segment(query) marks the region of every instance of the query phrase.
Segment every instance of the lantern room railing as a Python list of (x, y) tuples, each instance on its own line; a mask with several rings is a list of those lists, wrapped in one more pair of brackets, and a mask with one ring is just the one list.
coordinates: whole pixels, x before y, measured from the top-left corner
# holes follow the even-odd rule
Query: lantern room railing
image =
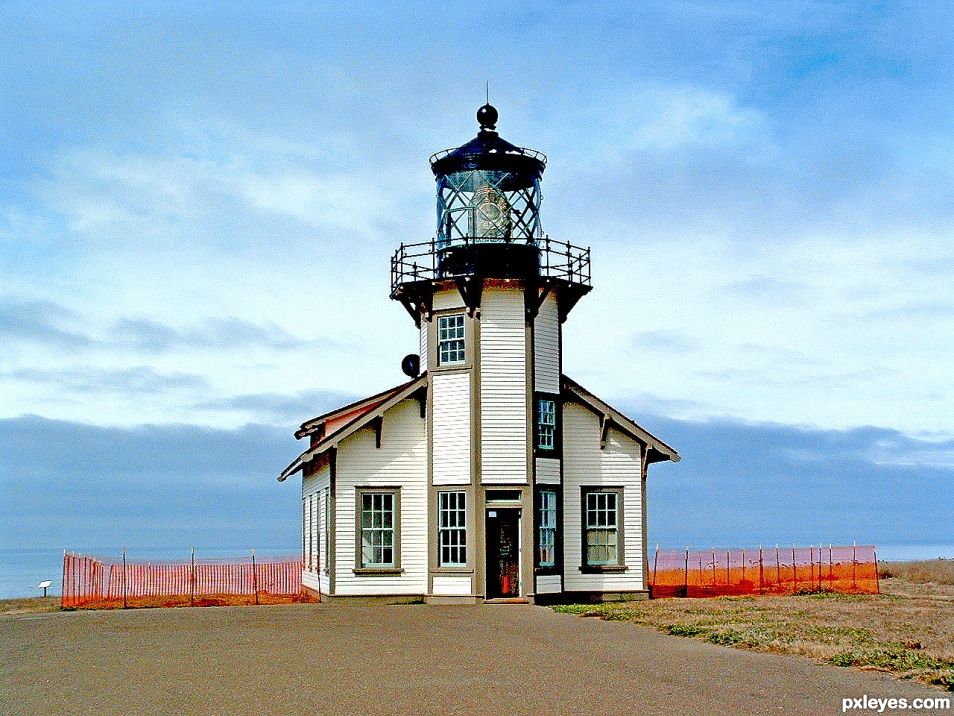
[(465, 238), (450, 242), (436, 240), (411, 244), (401, 244), (391, 259), (391, 296), (395, 297), (403, 285), (413, 283), (466, 275), (447, 270), (448, 265), (441, 260), (449, 249), (490, 244), (512, 244), (537, 247), (539, 254), (539, 277), (561, 279), (573, 284), (591, 287), (590, 249), (576, 246), (544, 236), (534, 240), (515, 239), (510, 242), (477, 238)]

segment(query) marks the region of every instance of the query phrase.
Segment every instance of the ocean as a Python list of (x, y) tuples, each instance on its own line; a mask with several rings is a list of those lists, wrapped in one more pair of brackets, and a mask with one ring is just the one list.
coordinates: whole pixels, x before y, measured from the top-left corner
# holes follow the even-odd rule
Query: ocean
[[(38, 548), (34, 549), (0, 549), (0, 599), (37, 596), (42, 596), (42, 590), (37, 586), (41, 581), (52, 580), (52, 585), (48, 591), (49, 596), (61, 594), (63, 561), (63, 549)], [(127, 548), (128, 560), (187, 561), (191, 558), (191, 547), (167, 547), (163, 548)], [(219, 548), (204, 548), (196, 547), (196, 559), (250, 558), (251, 549)], [(300, 553), (300, 546), (283, 547), (255, 550), (257, 557), (297, 557)], [(121, 558), (121, 549), (75, 550), (87, 555)]]

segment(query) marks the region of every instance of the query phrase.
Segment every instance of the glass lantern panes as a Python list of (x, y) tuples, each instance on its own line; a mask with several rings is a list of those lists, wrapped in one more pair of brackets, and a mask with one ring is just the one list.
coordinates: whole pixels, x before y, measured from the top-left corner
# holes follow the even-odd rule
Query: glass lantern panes
[(539, 213), (542, 198), (539, 178), (504, 171), (478, 169), (451, 173), (438, 177), (438, 244), (440, 248), (467, 243), (496, 242), (516, 240), (530, 244), (542, 235)]
[(375, 493), (361, 494), (361, 566), (365, 568), (395, 567), (394, 554), (394, 493)]

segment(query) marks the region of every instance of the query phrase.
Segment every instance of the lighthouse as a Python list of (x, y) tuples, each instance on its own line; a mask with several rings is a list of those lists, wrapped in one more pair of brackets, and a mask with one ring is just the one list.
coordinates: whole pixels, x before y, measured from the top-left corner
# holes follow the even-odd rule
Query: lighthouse
[(461, 146), (436, 153), (429, 159), (436, 186), (436, 227), (431, 240), (401, 244), (391, 258), (390, 296), (405, 308), (419, 335), (419, 353), (405, 357), (406, 383), (303, 423), (295, 436), (309, 439), (309, 446), (278, 478), (302, 472), (302, 516), (303, 584), (326, 600), (363, 596), (396, 601), (425, 598), (428, 602), (539, 601), (573, 598), (634, 598), (647, 594), (646, 483), (650, 463), (680, 459), (676, 451), (562, 373), (563, 329), (575, 304), (591, 291), (590, 249), (548, 236), (541, 221), (542, 185), (547, 159), (542, 153), (509, 143), (497, 133), (498, 111), (488, 103), (477, 110), (478, 136)]

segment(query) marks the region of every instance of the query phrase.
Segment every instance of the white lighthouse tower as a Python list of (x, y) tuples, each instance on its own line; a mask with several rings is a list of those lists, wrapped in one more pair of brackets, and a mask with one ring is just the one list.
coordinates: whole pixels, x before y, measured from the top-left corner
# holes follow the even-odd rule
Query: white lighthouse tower
[[(304, 582), (326, 597), (362, 594), (388, 597), (423, 596), (430, 601), (531, 600), (577, 596), (641, 595), (646, 593), (645, 495), (648, 464), (662, 460), (679, 460), (675, 451), (562, 374), (562, 326), (576, 302), (590, 291), (590, 250), (552, 239), (542, 231), (540, 214), (545, 155), (503, 141), (496, 131), (498, 111), (489, 104), (478, 109), (479, 132), (471, 142), (430, 157), (437, 188), (437, 228), (433, 241), (401, 245), (391, 260), (391, 298), (401, 302), (420, 331), (420, 354), (404, 360), (411, 382), (302, 424), (297, 436), (311, 436), (311, 447), (281, 474), (303, 471), (303, 516)], [(379, 454), (388, 448), (397, 451), (388, 459)]]

